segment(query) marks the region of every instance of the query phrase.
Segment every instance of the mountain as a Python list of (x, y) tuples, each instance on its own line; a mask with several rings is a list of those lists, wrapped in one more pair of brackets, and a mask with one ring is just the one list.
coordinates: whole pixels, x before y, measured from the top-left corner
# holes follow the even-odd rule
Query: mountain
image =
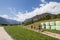
[(31, 18), (27, 19), (22, 23), (25, 24), (30, 24), (37, 21), (41, 21), (46, 20), (53, 19), (57, 18), (58, 15), (49, 13), (42, 13), (44, 14), (37, 15)]
[(21, 22), (14, 20), (8, 19), (1, 17), (0, 18), (0, 24), (20, 24)]

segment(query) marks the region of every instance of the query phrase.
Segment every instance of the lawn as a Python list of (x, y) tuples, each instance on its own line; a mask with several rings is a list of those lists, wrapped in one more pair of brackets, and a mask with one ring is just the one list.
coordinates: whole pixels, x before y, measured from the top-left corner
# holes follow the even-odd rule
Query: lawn
[(6, 26), (8, 27), (4, 27), (6, 31), (7, 31), (10, 36), (11, 34), (11, 37), (15, 40), (58, 40), (58, 39), (50, 37), (46, 35), (32, 31), (24, 28), (20, 26), (19, 27), (17, 26)]

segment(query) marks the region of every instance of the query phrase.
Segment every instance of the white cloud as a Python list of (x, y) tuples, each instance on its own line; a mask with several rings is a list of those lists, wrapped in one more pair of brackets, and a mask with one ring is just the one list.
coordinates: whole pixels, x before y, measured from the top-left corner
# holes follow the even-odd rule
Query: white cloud
[(45, 5), (46, 4), (40, 4), (41, 7)]
[(18, 19), (21, 21), (25, 21), (24, 20), (32, 17), (43, 13), (47, 13), (46, 12), (55, 14), (58, 13), (56, 14), (60, 13), (60, 3), (54, 2), (51, 2), (47, 3), (44, 5), (38, 8), (35, 8), (34, 11), (25, 13), (18, 12), (17, 17), (18, 15)]
[[(57, 14), (60, 13), (60, 3), (57, 2), (49, 2), (49, 3), (46, 3), (46, 4), (44, 3), (44, 4), (40, 4), (40, 7), (39, 8), (34, 8), (34, 10), (30, 12), (22, 13), (22, 12), (16, 12), (16, 14), (15, 15), (16, 17), (13, 18), (13, 17), (9, 17), (8, 15), (3, 15), (2, 17), (8, 18), (9, 19), (17, 20), (17, 21), (24, 21), (26, 19), (33, 17), (33, 16), (39, 15), (43, 13), (49, 12), (48, 13)], [(13, 13), (14, 14), (15, 12), (14, 12), (11, 10)], [(1, 15), (0, 15), (1, 16)]]
[(26, 19), (33, 17), (34, 15), (36, 15), (31, 12), (24, 13), (18, 12), (18, 14), (16, 15), (18, 18), (18, 20), (23, 21)]
[(43, 3), (48, 3), (44, 0), (39, 0)]
[(9, 7), (8, 9), (10, 14), (11, 13), (12, 15), (16, 15), (16, 13), (17, 13), (15, 8), (11, 8)]
[(60, 13), (59, 10), (60, 12), (60, 3), (54, 2), (50, 2), (48, 3), (44, 6), (43, 6), (40, 8), (41, 12), (45, 12), (56, 13), (54, 14), (59, 13)]
[(9, 16), (5, 14), (4, 15), (0, 15), (0, 17), (7, 18), (8, 20)]
[(41, 2), (45, 2), (45, 0), (41, 0)]

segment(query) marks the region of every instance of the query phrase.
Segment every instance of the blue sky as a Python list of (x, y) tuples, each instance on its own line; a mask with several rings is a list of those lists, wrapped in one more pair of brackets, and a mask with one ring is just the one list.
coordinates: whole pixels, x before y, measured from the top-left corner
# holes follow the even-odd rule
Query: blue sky
[[(8, 8), (15, 8), (17, 11), (22, 11), (22, 12), (25, 12), (25, 11), (32, 11), (33, 9), (32, 9), (33, 7), (39, 7), (39, 4), (40, 4), (40, 0), (0, 0), (0, 9), (2, 9), (0, 10), (1, 13), (8, 11)], [(2, 12), (1, 11), (2, 11)]]
[[(26, 16), (26, 14), (28, 14), (28, 16), (31, 16), (31, 15), (29, 15), (29, 14), (33, 14), (32, 17), (38, 14), (37, 14), (34, 15), (33, 13), (34, 13), (35, 10), (39, 10), (39, 9), (41, 10), (41, 9), (43, 9), (44, 7), (43, 5), (46, 5), (50, 3), (51, 4), (51, 3), (55, 3), (55, 4), (53, 4), (54, 5), (56, 4), (57, 5), (56, 3), (60, 3), (60, 0), (0, 0), (0, 16), (5, 17), (6, 16), (6, 18), (11, 18), (11, 19), (14, 18), (16, 20), (17, 17), (18, 17), (18, 15), (20, 15), (22, 19), (22, 16)], [(23, 17), (23, 19), (22, 20), (27, 19)], [(20, 20), (20, 18), (18, 18)], [(37, 13), (39, 14), (38, 12)], [(57, 2), (55, 3), (55, 2)], [(41, 5), (42, 4), (42, 6)], [(44, 9), (44, 10), (46, 10)], [(42, 6), (43, 6), (43, 7)], [(51, 9), (51, 8), (50, 8)], [(50, 11), (49, 11), (50, 12)], [(30, 17), (29, 17), (30, 18)]]
[[(6, 12), (6, 9), (8, 12), (8, 8), (14, 8), (19, 11), (25, 12), (26, 11), (32, 11), (33, 9), (31, 8), (35, 8), (40, 6), (38, 5), (42, 3), (41, 0), (0, 0), (0, 10), (1, 8), (0, 12), (3, 11), (1, 12)], [(55, 1), (56, 2), (60, 2), (60, 0), (46, 0), (46, 2)]]

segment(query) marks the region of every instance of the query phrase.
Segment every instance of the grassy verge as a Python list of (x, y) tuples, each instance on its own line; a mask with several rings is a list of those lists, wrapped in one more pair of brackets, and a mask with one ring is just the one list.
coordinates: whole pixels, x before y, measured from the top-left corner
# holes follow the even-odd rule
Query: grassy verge
[(8, 27), (4, 27), (5, 29), (9, 34), (9, 36), (10, 34), (13, 39), (14, 37), (14, 40), (58, 40), (58, 39), (47, 36), (33, 31), (25, 29), (25, 28), (14, 26), (10, 26)]

